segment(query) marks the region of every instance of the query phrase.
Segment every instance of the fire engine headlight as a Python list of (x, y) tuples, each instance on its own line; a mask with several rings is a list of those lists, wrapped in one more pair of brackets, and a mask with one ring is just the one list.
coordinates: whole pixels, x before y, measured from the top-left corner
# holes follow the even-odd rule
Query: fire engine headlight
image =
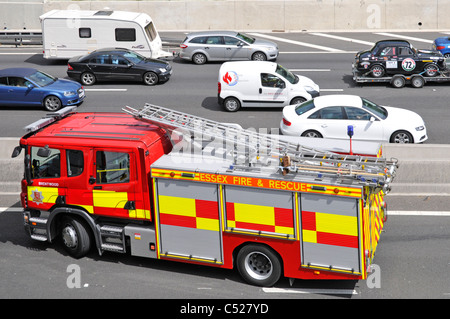
[(414, 129), (417, 131), (421, 131), (425, 129), (425, 127), (423, 126), (419, 126)]
[(65, 91), (64, 94), (64, 96), (71, 96), (76, 95), (76, 92), (74, 91)]

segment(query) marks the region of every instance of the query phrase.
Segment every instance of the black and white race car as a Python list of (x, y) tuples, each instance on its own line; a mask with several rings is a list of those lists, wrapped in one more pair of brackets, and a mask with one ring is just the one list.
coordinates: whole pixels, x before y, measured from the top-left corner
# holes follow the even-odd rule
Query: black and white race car
[(353, 67), (360, 73), (368, 75), (375, 78), (380, 78), (384, 76), (391, 76), (397, 74), (403, 74), (407, 75), (416, 74), (423, 74), (424, 76), (433, 77), (446, 68), (445, 59), (441, 52), (432, 50), (419, 50), (415, 48), (407, 40), (383, 40), (377, 42), (370, 50), (357, 52)]

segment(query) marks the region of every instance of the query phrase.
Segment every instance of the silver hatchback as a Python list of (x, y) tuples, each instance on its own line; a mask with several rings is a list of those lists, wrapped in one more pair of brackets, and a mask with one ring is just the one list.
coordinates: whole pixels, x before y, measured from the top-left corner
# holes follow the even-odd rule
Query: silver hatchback
[(255, 60), (259, 61), (274, 60), (277, 58), (279, 51), (276, 43), (269, 41), (257, 39), (244, 33), (229, 31), (207, 31), (203, 32), (189, 33), (180, 46), (180, 58), (187, 60), (192, 61), (196, 64), (203, 64), (210, 61), (245, 60)]

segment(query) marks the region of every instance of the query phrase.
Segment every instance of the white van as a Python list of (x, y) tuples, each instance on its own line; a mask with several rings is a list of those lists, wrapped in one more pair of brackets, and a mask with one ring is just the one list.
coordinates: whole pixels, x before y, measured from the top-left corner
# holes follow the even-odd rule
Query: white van
[(283, 107), (287, 105), (300, 103), (313, 98), (319, 95), (319, 86), (310, 79), (303, 76), (296, 75), (291, 72), (277, 63), (265, 61), (238, 61), (223, 63), (219, 71), (218, 88), (218, 98), (219, 104), (223, 105), (226, 110), (232, 112), (236, 111), (241, 107)]
[(158, 33), (150, 16), (143, 13), (104, 10), (98, 11), (74, 10), (52, 10), (40, 16), (42, 30), (43, 46), (43, 57), (47, 59), (68, 59), (75, 56), (88, 54), (95, 50), (103, 48), (116, 47), (129, 49), (149, 58), (157, 58), (170, 55), (162, 50), (162, 43)]

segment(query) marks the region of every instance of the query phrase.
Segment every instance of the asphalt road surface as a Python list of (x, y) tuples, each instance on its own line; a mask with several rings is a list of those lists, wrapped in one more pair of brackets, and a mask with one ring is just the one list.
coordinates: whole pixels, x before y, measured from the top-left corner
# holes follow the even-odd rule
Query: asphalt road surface
[[(287, 278), (282, 280), (273, 288), (254, 287), (243, 282), (236, 271), (135, 257), (127, 255), (109, 253), (99, 256), (94, 251), (86, 258), (76, 260), (67, 255), (58, 243), (52, 244), (33, 241), (26, 236), (22, 227), (22, 219), (16, 195), (1, 194), (0, 201), (0, 298), (78, 298), (177, 299), (171, 311), (181, 312), (183, 306), (190, 300), (216, 299), (216, 315), (219, 307), (224, 315), (224, 300), (267, 302), (272, 311), (278, 305), (270, 304), (269, 300), (284, 299), (342, 299), (433, 298), (444, 299), (450, 296), (449, 256), (450, 218), (446, 213), (450, 201), (447, 196), (423, 196), (388, 198), (389, 209), (393, 211), (419, 211), (417, 215), (391, 215), (388, 219), (375, 258), (375, 273), (380, 277), (372, 277), (373, 281), (308, 281), (296, 280), (291, 284)], [(450, 114), (449, 108), (450, 83), (428, 84), (419, 90), (409, 87), (395, 89), (386, 84), (357, 85), (352, 81), (351, 66), (356, 52), (379, 40), (392, 37), (399, 38), (412, 37), (411, 42), (418, 48), (430, 48), (432, 40), (443, 34), (436, 32), (405, 33), (401, 34), (347, 33), (270, 33), (262, 36), (275, 37), (281, 52), (277, 62), (299, 74), (309, 77), (321, 86), (321, 94), (353, 94), (363, 96), (380, 104), (405, 108), (419, 113), (426, 122), (429, 135), (428, 144), (450, 144)], [(243, 109), (236, 113), (226, 113), (217, 103), (217, 79), (220, 62), (198, 66), (175, 58), (171, 60), (174, 72), (168, 83), (151, 87), (140, 84), (104, 83), (87, 88), (87, 97), (79, 111), (119, 111), (126, 105), (139, 108), (145, 103), (152, 103), (223, 122), (236, 122), (244, 127), (277, 131), (281, 117), (281, 109)], [(66, 61), (44, 61), (39, 47), (8, 48), (0, 46), (0, 69), (11, 67), (34, 67), (61, 78), (66, 77)], [(0, 137), (18, 137), (23, 135), (23, 127), (47, 114), (38, 108), (21, 108), (9, 109), (5, 107), (0, 110)], [(178, 43), (185, 37), (183, 33), (162, 33), (161, 37), (167, 42)], [(176, 44), (169, 50), (177, 50)], [(294, 308), (295, 303), (287, 303)]]

